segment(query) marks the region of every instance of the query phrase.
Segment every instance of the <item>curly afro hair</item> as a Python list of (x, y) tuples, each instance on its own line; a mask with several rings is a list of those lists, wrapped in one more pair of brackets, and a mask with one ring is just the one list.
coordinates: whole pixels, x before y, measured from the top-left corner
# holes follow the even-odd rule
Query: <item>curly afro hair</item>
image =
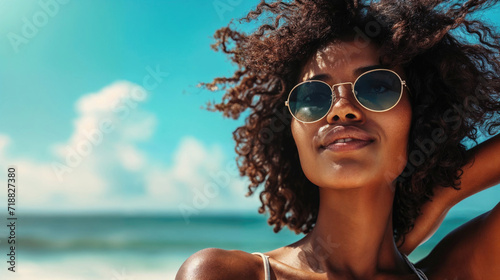
[(201, 85), (211, 90), (223, 89), (225, 93), (220, 103), (208, 105), (210, 109), (222, 112), (224, 116), (236, 119), (245, 111), (249, 111), (244, 124), (232, 133), (236, 142), (237, 161), (240, 173), (250, 179), (248, 196), (254, 193), (262, 185), (260, 213), (269, 212), (268, 222), (277, 233), (285, 225), (297, 233), (308, 233), (314, 226), (318, 215), (319, 189), (308, 180), (301, 169), (297, 149), (290, 130), (291, 116), (284, 103), (291, 88), (297, 83), (302, 66), (319, 48), (335, 40), (356, 40), (361, 46), (368, 42), (377, 44), (382, 51), (381, 61), (390, 66), (400, 65), (404, 69), (411, 92), (412, 119), (406, 169), (397, 177), (393, 213), (394, 238), (400, 245), (404, 243), (404, 235), (410, 231), (423, 203), (432, 198), (434, 188), (449, 187), (459, 189), (462, 167), (473, 159), (467, 152), (464, 140), (476, 140), (481, 129), (493, 135), (500, 124), (498, 118), (500, 85), (499, 36), (491, 26), (480, 20), (472, 18), (473, 12), (494, 6), (498, 1), (461, 1), (413, 0), (407, 1), (385, 0), (374, 1), (322, 0), (298, 0), (294, 1), (263, 1), (240, 22), (261, 24), (251, 32), (238, 31), (233, 23), (216, 31), (213, 48), (227, 54), (238, 67), (232, 77), (221, 77)]

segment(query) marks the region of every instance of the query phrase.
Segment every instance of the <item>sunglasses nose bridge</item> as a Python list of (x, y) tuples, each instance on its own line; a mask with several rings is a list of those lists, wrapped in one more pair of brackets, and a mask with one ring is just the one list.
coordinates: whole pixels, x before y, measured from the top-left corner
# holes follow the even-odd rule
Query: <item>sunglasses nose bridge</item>
[[(337, 98), (336, 99), (335, 89), (341, 87), (339, 86), (347, 85), (351, 85), (351, 91), (353, 91), (354, 83), (350, 82), (345, 82), (341, 83), (338, 83), (331, 86), (333, 98), (334, 102)], [(337, 89), (338, 95), (340, 95), (340, 93)]]

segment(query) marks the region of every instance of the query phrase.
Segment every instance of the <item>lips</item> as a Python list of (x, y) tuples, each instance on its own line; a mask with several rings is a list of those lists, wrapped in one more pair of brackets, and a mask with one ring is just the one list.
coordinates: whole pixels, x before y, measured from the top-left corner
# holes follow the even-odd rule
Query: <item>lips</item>
[(335, 126), (320, 136), (321, 148), (339, 152), (342, 151), (348, 151), (360, 149), (374, 142), (375, 138), (368, 133), (361, 129), (357, 127), (353, 126)]

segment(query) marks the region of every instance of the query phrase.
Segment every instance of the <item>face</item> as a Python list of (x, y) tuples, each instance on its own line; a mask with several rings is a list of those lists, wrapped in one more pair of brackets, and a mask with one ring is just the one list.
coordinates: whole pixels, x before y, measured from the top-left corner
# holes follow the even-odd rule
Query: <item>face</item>
[[(303, 123), (293, 118), (291, 125), (292, 132), (299, 154), (302, 169), (309, 180), (319, 187), (339, 189), (386, 185), (392, 186), (396, 178), (403, 170), (406, 164), (408, 138), (411, 120), (411, 108), (407, 89), (404, 89), (401, 99), (395, 107), (385, 112), (373, 112), (364, 108), (355, 100), (350, 83), (335, 87), (336, 98), (327, 115), (319, 121), (312, 123)], [(380, 54), (378, 48), (372, 45), (359, 49), (354, 42), (335, 42), (317, 51), (304, 67), (300, 77), (300, 82), (308, 80), (322, 80), (330, 85), (355, 81), (357, 77), (368, 69), (383, 68), (380, 64)], [(404, 80), (402, 69), (396, 67), (394, 71)], [(359, 50), (353, 53), (345, 50)]]

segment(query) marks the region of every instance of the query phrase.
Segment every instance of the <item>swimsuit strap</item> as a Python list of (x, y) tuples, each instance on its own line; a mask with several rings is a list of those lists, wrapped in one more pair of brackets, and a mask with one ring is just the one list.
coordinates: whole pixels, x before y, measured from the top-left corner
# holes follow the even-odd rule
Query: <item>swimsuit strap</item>
[[(265, 280), (271, 280), (270, 271), (269, 256), (267, 256), (262, 253), (258, 252), (255, 252), (251, 254), (259, 255), (262, 257), (264, 266), (265, 276)], [(401, 254), (408, 265), (419, 278), (421, 280), (429, 280), (426, 276), (423, 271), (415, 267), (409, 260), (405, 254)]]
[(416, 273), (420, 280), (428, 280), (428, 279), (422, 270), (419, 269), (414, 266), (409, 260), (405, 254), (400, 254), (404, 257), (403, 258), (412, 270)]
[(265, 276), (265, 280), (271, 280), (270, 270), (269, 257), (270, 256), (267, 256), (262, 253), (258, 252), (255, 252), (251, 254), (260, 255), (262, 257), (264, 265)]

